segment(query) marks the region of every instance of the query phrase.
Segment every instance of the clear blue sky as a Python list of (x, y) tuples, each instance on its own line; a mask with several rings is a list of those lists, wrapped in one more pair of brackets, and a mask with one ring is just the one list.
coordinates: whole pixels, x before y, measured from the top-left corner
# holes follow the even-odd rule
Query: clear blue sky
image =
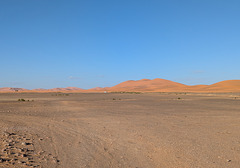
[(240, 0), (234, 0), (106, 0), (5, 0), (0, 0), (0, 87), (22, 87), (30, 89), (74, 86), (86, 89), (99, 86), (111, 86), (127, 80), (136, 80), (144, 78), (163, 78), (186, 84), (211, 84), (223, 80), (240, 79)]

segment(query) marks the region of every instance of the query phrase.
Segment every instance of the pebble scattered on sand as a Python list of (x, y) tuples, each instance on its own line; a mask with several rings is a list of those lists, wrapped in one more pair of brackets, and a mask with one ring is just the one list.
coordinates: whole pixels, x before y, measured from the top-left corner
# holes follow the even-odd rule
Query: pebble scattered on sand
[[(32, 135), (30, 134), (25, 133), (23, 134), (15, 132), (4, 132), (3, 135), (0, 135), (0, 161), (1, 165), (8, 167), (10, 166), (8, 165), (14, 165), (14, 167), (40, 167), (40, 161), (42, 157), (47, 158), (46, 161), (48, 161), (48, 160), (52, 162), (52, 164), (58, 164), (59, 160), (54, 156), (52, 156), (52, 153), (47, 155), (45, 151), (35, 151), (34, 143), (34, 139)], [(39, 138), (40, 141), (44, 140), (42, 139), (44, 138)], [(48, 155), (50, 156), (51, 155), (51, 159), (50, 157), (48, 159)]]

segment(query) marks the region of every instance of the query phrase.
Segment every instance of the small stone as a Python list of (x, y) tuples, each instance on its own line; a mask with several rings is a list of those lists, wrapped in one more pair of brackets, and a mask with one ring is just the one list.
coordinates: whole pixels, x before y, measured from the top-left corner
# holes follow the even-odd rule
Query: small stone
[(231, 162), (232, 161), (228, 159), (227, 162)]
[(23, 148), (21, 148), (20, 151), (23, 152), (26, 150)]
[(22, 157), (27, 157), (27, 154), (22, 154)]

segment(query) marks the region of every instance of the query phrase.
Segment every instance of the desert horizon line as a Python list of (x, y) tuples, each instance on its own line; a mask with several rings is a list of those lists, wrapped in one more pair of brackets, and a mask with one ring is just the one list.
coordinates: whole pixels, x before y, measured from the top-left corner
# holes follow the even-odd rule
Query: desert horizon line
[[(165, 85), (178, 84), (179, 84), (183, 86), (189, 87), (193, 87), (210, 86), (215, 85), (219, 83), (235, 81), (239, 83), (239, 89), (240, 87), (240, 80), (238, 79), (225, 80), (221, 81), (211, 84), (199, 84), (191, 85), (178, 82), (161, 78), (157, 78), (151, 79), (143, 78), (145, 79), (133, 80), (127, 80), (123, 82), (121, 82), (117, 84), (112, 86), (102, 87), (95, 87), (87, 89), (85, 89), (78, 87), (73, 86), (63, 87), (56, 87), (47, 89), (43, 88), (25, 89), (27, 88), (19, 87), (0, 87), (0, 91), (4, 91), (4, 89), (9, 89), (13, 91), (15, 90), (20, 91), (50, 91), (56, 89), (60, 91), (61, 91), (62, 88), (64, 92), (64, 89), (68, 89), (70, 91), (80, 91), (80, 90), (84, 91), (93, 90), (97, 91), (102, 89), (106, 89), (105, 90), (113, 88), (119, 85), (121, 85), (132, 82), (146, 82), (148, 85), (148, 82), (152, 82), (161, 81), (161, 86), (163, 83), (164, 82), (171, 82)], [(127, 87), (129, 86), (125, 86), (125, 90)], [(158, 83), (154, 84), (157, 86)], [(134, 90), (136, 89), (131, 89)]]

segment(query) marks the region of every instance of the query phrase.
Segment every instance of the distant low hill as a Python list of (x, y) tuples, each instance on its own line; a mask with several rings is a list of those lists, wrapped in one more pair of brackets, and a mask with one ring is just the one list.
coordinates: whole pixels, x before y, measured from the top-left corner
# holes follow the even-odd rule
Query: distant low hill
[(78, 91), (83, 91), (85, 90), (77, 87), (67, 87), (65, 88), (59, 88), (45, 89), (40, 88), (38, 89), (34, 89), (31, 91), (42, 92), (70, 92), (75, 91), (73, 92)]
[(24, 91), (28, 91), (28, 89), (20, 88), (4, 87), (2, 88), (0, 88), (0, 92), (13, 92)]
[(229, 80), (223, 81), (210, 85), (193, 85), (195, 86), (186, 85), (168, 80), (157, 78), (152, 80), (147, 79), (137, 80), (132, 80), (126, 81), (112, 87), (105, 87), (103, 88), (99, 87), (86, 90), (80, 88), (74, 87), (61, 88), (45, 89), (37, 89), (29, 90), (21, 88), (9, 88), (11, 87), (0, 88), (0, 92), (106, 92), (104, 91), (111, 92), (240, 92), (240, 80)]

